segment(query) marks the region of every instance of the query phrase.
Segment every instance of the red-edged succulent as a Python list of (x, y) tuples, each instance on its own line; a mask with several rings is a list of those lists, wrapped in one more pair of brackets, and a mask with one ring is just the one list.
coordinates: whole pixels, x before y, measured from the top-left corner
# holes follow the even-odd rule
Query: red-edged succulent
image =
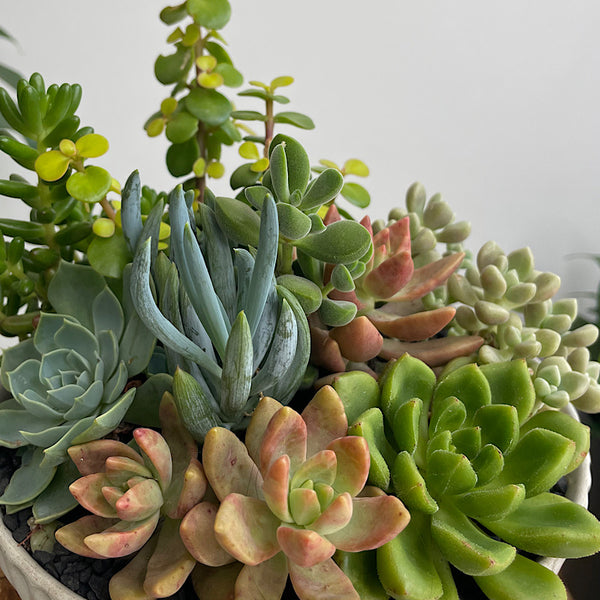
[[(374, 233), (367, 215), (360, 223), (371, 233), (373, 244), (373, 255), (366, 264), (365, 272), (354, 281), (355, 289), (346, 293), (335, 289), (328, 295), (331, 300), (352, 302), (357, 308), (357, 315), (349, 324), (328, 329), (315, 316), (311, 318), (312, 362), (331, 371), (344, 371), (348, 361), (355, 363), (368, 361), (378, 355), (387, 360), (396, 358), (405, 352), (409, 352), (434, 366), (444, 364), (452, 358), (473, 352), (483, 343), (478, 336), (467, 336), (444, 340), (430, 339), (448, 325), (455, 315), (455, 309), (449, 305), (426, 310), (421, 301), (423, 297), (445, 283), (448, 278), (460, 265), (464, 257), (464, 252), (457, 252), (416, 268), (411, 253), (410, 220), (407, 216)], [(325, 220), (330, 223), (340, 218), (336, 208), (332, 205)]]
[(138, 552), (131, 562), (110, 580), (111, 600), (126, 600), (132, 598), (158, 598), (172, 595), (182, 586), (195, 564), (194, 558), (188, 553), (179, 536), (179, 524), (186, 513), (203, 498), (208, 486), (202, 466), (197, 459), (198, 451), (196, 444), (181, 422), (171, 394), (165, 393), (160, 406), (161, 434), (149, 428), (138, 428), (133, 433), (137, 449), (115, 440), (103, 439), (72, 447), (68, 451), (82, 476), (68, 488), (81, 505), (92, 513), (56, 531), (56, 538), (64, 547), (78, 554), (94, 558), (117, 558)]
[[(214, 567), (238, 561), (244, 565), (240, 570), (232, 568), (234, 580), (226, 583), (224, 575), (219, 583), (230, 586), (231, 598), (252, 598), (252, 589), (260, 589), (262, 599), (280, 599), (288, 574), (300, 599), (359, 598), (353, 586), (331, 558), (337, 549), (356, 552), (379, 547), (397, 535), (409, 521), (408, 513), (400, 501), (390, 496), (378, 494), (366, 495), (364, 489), (370, 466), (368, 446), (363, 438), (347, 435), (347, 420), (341, 400), (333, 388), (326, 386), (317, 393), (301, 415), (271, 398), (263, 397), (254, 413), (246, 434), (245, 445), (228, 429), (214, 427), (206, 437), (203, 450), (203, 462), (209, 483), (221, 503), (216, 511), (209, 510), (208, 503), (202, 503), (192, 509), (181, 522), (181, 536), (190, 553), (201, 563)], [(212, 530), (218, 546), (210, 547), (206, 539)], [(208, 597), (196, 586), (201, 598)]]

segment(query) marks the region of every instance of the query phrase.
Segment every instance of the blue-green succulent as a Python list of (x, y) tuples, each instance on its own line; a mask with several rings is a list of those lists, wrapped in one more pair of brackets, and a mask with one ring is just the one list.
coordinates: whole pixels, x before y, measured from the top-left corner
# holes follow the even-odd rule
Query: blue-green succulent
[(0, 445), (12, 448), (23, 448), (22, 465), (14, 474), (0, 501), (11, 512), (32, 504), (37, 522), (48, 521), (73, 507), (73, 500), (66, 487), (76, 476), (66, 454), (69, 446), (101, 438), (116, 428), (124, 417), (134, 398), (135, 389), (126, 390), (128, 378), (141, 372), (150, 360), (155, 338), (143, 327), (131, 306), (131, 297), (125, 304), (125, 311), (102, 277), (90, 267), (62, 262), (49, 288), (49, 299), (58, 314), (43, 313), (32, 337), (3, 352), (0, 376), (2, 384), (13, 396), (0, 407)]

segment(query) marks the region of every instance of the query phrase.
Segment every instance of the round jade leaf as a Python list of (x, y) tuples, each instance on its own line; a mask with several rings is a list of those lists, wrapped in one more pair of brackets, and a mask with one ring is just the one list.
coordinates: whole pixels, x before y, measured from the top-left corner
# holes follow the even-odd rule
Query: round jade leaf
[(160, 55), (155, 62), (155, 75), (159, 82), (165, 85), (176, 83), (185, 76), (192, 63), (190, 50), (186, 48), (179, 48), (175, 53), (167, 56)]
[(279, 113), (274, 116), (274, 122), (277, 123), (289, 124), (303, 129), (310, 130), (315, 128), (315, 125), (311, 118), (306, 115), (300, 113), (289, 111)]
[(194, 19), (196, 23), (208, 29), (220, 29), (228, 23), (231, 15), (231, 7), (228, 0), (187, 0), (187, 9), (189, 13)]
[(131, 261), (132, 257), (122, 232), (119, 230), (112, 236), (108, 238), (95, 237), (90, 243), (87, 250), (87, 255), (90, 265), (98, 272), (105, 277), (120, 278), (122, 277), (124, 267)]
[(40, 155), (35, 162), (35, 170), (41, 179), (48, 181), (55, 181), (59, 179), (65, 174), (68, 169), (71, 159), (57, 150), (52, 150)]
[(104, 198), (110, 189), (112, 184), (112, 177), (105, 169), (95, 166), (86, 166), (84, 172), (77, 172), (72, 174), (67, 181), (66, 185), (68, 193), (74, 198), (82, 202), (90, 203), (94, 203), (98, 202)]
[(181, 111), (177, 113), (168, 121), (166, 129), (166, 138), (174, 144), (179, 144), (187, 141), (196, 134), (199, 120), (186, 111)]
[(364, 187), (359, 184), (350, 182), (351, 183), (345, 183), (341, 191), (341, 195), (350, 203), (360, 208), (365, 208), (369, 206), (371, 198), (369, 192)]
[(243, 75), (236, 69), (230, 64), (225, 63), (221, 63), (215, 68), (215, 72), (220, 74), (223, 78), (225, 86), (236, 88), (243, 84)]
[(197, 141), (193, 137), (184, 143), (171, 145), (167, 151), (166, 158), (167, 167), (170, 173), (175, 177), (179, 177), (184, 176), (192, 172), (195, 162), (199, 157), (200, 152)]
[(192, 115), (200, 120), (208, 126), (216, 126), (220, 125), (226, 121), (232, 112), (232, 106), (227, 98), (215, 90), (200, 88), (195, 88), (185, 99), (185, 104), (187, 109)]
[(81, 137), (76, 141), (75, 145), (77, 153), (80, 157), (87, 158), (93, 158), (101, 156), (107, 152), (109, 147), (109, 141), (103, 136), (95, 133), (91, 133)]

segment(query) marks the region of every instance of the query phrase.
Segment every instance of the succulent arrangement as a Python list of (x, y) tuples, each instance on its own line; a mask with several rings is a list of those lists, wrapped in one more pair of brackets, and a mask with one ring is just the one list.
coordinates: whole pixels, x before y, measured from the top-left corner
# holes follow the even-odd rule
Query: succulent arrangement
[[(459, 598), (461, 573), (473, 579), (489, 600), (567, 598), (562, 582), (538, 557), (578, 558), (600, 551), (600, 523), (589, 511), (560, 494), (559, 481), (580, 467), (589, 451), (589, 429), (564, 411), (565, 407), (600, 413), (599, 368), (587, 349), (599, 337), (595, 325), (577, 323), (577, 301), (553, 298), (561, 282), (556, 274), (536, 271), (530, 249), (505, 253), (491, 241), (474, 255), (466, 245), (470, 229), (438, 194), (428, 198), (421, 183), (408, 188), (405, 207), (392, 209), (387, 220), (354, 219), (343, 206), (369, 207), (369, 192), (346, 177), (369, 174), (363, 162), (351, 158), (341, 167), (325, 159), (314, 167), (300, 141), (277, 130), (281, 124), (308, 130), (315, 126), (305, 114), (278, 110), (290, 100), (279, 92), (294, 81), (285, 75), (266, 83), (251, 81), (234, 102), (223, 89), (241, 87), (245, 79), (234, 66), (220, 31), (231, 17), (229, 0), (189, 0), (160, 12), (174, 50), (156, 60), (155, 77), (171, 91), (144, 126), (150, 137), (165, 134), (170, 144), (165, 161), (175, 180), (172, 190), (158, 192), (142, 184), (136, 170), (121, 187), (104, 168), (88, 163), (108, 151), (108, 142), (74, 115), (83, 95), (77, 84), (48, 85), (38, 73), (16, 84), (16, 102), (9, 90), (0, 89), (0, 110), (6, 122), (0, 149), (31, 173), (32, 181), (15, 174), (0, 182), (0, 194), (23, 201), (31, 209), (29, 221), (0, 218), (0, 333), (19, 339), (2, 353), (0, 381), (11, 397), (0, 405), (0, 444), (15, 451), (21, 462), (0, 498), (6, 513), (31, 509), (33, 526), (56, 530), (56, 541), (72, 552), (99, 560), (132, 558), (107, 584), (111, 600), (170, 597), (278, 599), (293, 592), (302, 600), (344, 598), (434, 600)], [(236, 146), (243, 162), (230, 172), (230, 196), (215, 196), (210, 182), (225, 175), (222, 146)], [(264, 111), (237, 109), (248, 97), (264, 102)], [(92, 514), (73, 516), (78, 505)]]

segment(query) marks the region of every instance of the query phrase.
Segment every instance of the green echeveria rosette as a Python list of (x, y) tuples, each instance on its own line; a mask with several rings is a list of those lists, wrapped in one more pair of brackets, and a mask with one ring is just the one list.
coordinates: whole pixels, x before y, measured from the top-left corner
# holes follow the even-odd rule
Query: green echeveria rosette
[(126, 320), (122, 306), (102, 277), (89, 267), (62, 263), (49, 288), (49, 300), (59, 314), (42, 313), (33, 337), (4, 351), (0, 376), (3, 386), (12, 393), (13, 398), (2, 404), (0, 411), (0, 445), (12, 448), (23, 448), (22, 465), (15, 473), (0, 500), (10, 513), (32, 504), (37, 523), (49, 521), (72, 508), (74, 504), (67, 487), (76, 477), (76, 471), (68, 459), (68, 446), (101, 438), (116, 428), (124, 417), (134, 398), (135, 389), (124, 392), (129, 376), (140, 372), (146, 367), (155, 341), (135, 318)]
[(490, 599), (539, 600), (567, 597), (562, 582), (551, 570), (517, 552), (564, 558), (575, 558), (593, 554), (600, 549), (600, 522), (589, 512), (565, 497), (549, 492), (559, 479), (579, 466), (589, 450), (589, 429), (568, 415), (553, 409), (535, 413), (536, 396), (525, 359), (481, 366), (469, 363), (437, 381), (432, 369), (407, 354), (389, 366), (378, 383), (362, 372), (342, 374), (334, 385), (344, 403), (350, 424), (349, 434), (362, 435), (368, 440), (371, 459), (369, 482), (398, 496), (411, 512), (411, 523), (393, 540), (373, 553), (338, 553), (336, 558), (363, 598), (382, 599), (389, 597), (417, 600), (459, 599), (450, 566), (472, 577)]

